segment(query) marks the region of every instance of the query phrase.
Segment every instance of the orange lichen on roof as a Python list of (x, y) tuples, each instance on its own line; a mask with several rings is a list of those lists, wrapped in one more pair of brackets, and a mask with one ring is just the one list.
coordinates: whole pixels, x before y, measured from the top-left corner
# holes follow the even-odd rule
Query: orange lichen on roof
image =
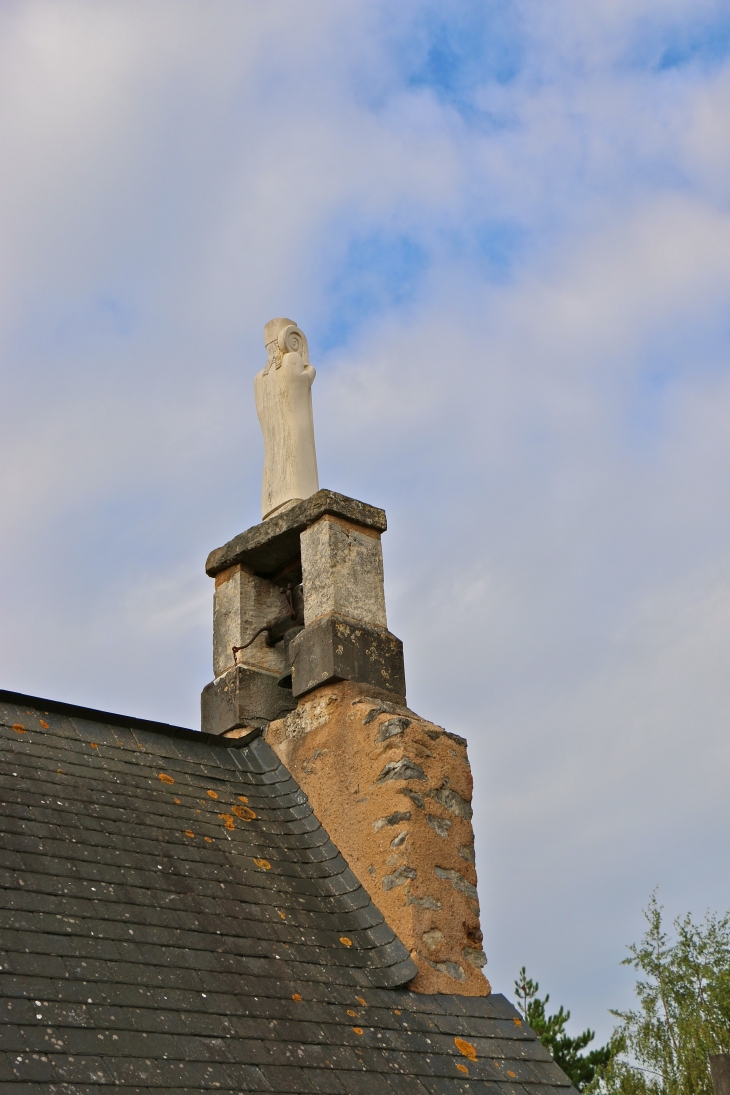
[(207, 795), (213, 799), (218, 799), (218, 794), (213, 790), (207, 790)]
[(94, 742), (91, 742), (89, 746), (93, 749), (98, 749), (98, 744)]
[(18, 733), (27, 733), (26, 728), (21, 724), (17, 723), (12, 725), (13, 730)]
[(365, 1006), (366, 1006), (366, 1002), (365, 999), (359, 996), (354, 997), (360, 1005)]
[(460, 1063), (456, 1063), (456, 1068), (463, 1073), (464, 1073), (469, 1076), (468, 1069), (465, 1065), (464, 1065)]
[(278, 910), (278, 914), (282, 920), (286, 920), (286, 916), (285, 915), (282, 911)]
[(191, 838), (195, 835), (193, 831), (189, 830), (185, 830), (185, 835)]
[(48, 729), (49, 728), (49, 724), (42, 719), (39, 720), (40, 726), (44, 728), (44, 729)]
[(455, 1037), (454, 1040), (456, 1047), (462, 1055), (474, 1062), (478, 1061), (475, 1046), (459, 1037)]
[(224, 823), (224, 827), (229, 830), (235, 830), (235, 824), (232, 815), (225, 813), (221, 813), (217, 815)]
[(356, 1011), (351, 1009), (347, 1009), (347, 1014), (352, 1017), (358, 1017)]
[(240, 801), (245, 802), (243, 803), (248, 803), (249, 800), (247, 796), (239, 795), (238, 797)]
[(231, 808), (233, 814), (234, 814), (242, 820), (247, 821), (251, 821), (257, 817), (256, 813), (248, 807), (245, 807), (233, 805)]
[(212, 838), (211, 838), (207, 836), (203, 839), (207, 842), (212, 842)]
[(512, 1071), (508, 1070), (507, 1075), (512, 1078), (515, 1078), (517, 1074)]
[(342, 936), (344, 937), (340, 937), (340, 942), (344, 945), (348, 947), (352, 946), (352, 940), (347, 937)]
[(291, 999), (296, 1002), (301, 1002), (302, 998), (300, 994), (296, 993), (293, 993)]
[(254, 858), (254, 862), (258, 867), (266, 870), (270, 870), (271, 866), (270, 862), (265, 859), (261, 858)]
[(514, 1017), (513, 1020), (514, 1024), (518, 1027), (522, 1025), (522, 1020), (518, 1017)]
[(352, 1030), (353, 1028), (354, 1033), (361, 1036), (363, 1033), (363, 1028), (357, 1027), (353, 1027)]
[(174, 784), (175, 780), (170, 776), (164, 773), (159, 773), (158, 777), (160, 781), (166, 784)]
[(181, 800), (178, 798), (174, 798), (174, 803), (177, 804), (181, 804)]

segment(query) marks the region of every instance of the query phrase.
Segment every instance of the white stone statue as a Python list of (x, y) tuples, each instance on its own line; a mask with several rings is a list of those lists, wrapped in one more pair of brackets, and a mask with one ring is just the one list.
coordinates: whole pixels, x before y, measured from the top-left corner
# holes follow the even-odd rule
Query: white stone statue
[(311, 388), (316, 372), (309, 362), (307, 339), (302, 331), (288, 318), (276, 318), (265, 324), (264, 335), (268, 356), (266, 367), (255, 377), (254, 386), (256, 407), (264, 438), (264, 468), (262, 498), (262, 516), (265, 520), (290, 504), (307, 498), (319, 489), (314, 434)]

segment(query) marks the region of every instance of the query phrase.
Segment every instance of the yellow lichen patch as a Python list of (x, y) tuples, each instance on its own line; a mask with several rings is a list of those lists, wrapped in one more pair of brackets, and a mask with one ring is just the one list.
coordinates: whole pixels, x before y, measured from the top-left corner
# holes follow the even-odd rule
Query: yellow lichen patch
[(470, 1043), (458, 1037), (455, 1037), (454, 1042), (456, 1047), (462, 1055), (474, 1062), (478, 1061), (475, 1047)]
[(190, 830), (185, 830), (185, 835), (191, 838), (195, 836), (194, 832)]
[(301, 1002), (302, 998), (300, 994), (296, 993), (293, 993), (291, 999), (296, 1002)]
[(18, 733), (27, 733), (26, 728), (21, 724), (17, 723), (12, 725), (13, 730)]
[(210, 798), (214, 799), (218, 799), (218, 795), (215, 791), (211, 790), (207, 790), (207, 794)]
[(49, 724), (42, 719), (39, 720), (41, 728), (47, 729), (49, 728)]
[(233, 814), (242, 820), (247, 821), (251, 821), (256, 818), (256, 813), (248, 807), (232, 805), (231, 809)]
[(98, 744), (94, 742), (91, 742), (89, 746), (93, 749), (98, 749)]
[(282, 911), (278, 910), (278, 914), (282, 920), (286, 920), (286, 916), (285, 915)]
[(344, 937), (340, 937), (340, 942), (344, 945), (348, 947), (352, 946), (352, 940), (347, 937), (342, 936)]
[(239, 795), (238, 797), (241, 802), (248, 803), (249, 800), (247, 796)]
[(519, 1027), (522, 1025), (522, 1020), (518, 1017), (514, 1017), (513, 1020), (514, 1024)]
[(366, 1002), (365, 999), (359, 996), (354, 997), (360, 1005), (365, 1006), (366, 1006)]
[(348, 1008), (347, 1013), (350, 1017), (358, 1017), (356, 1011)]
[(228, 830), (235, 830), (235, 824), (232, 815), (226, 813), (222, 813), (217, 815), (224, 823), (224, 827)]
[(468, 1068), (464, 1065), (460, 1063), (456, 1063), (456, 1068), (463, 1073), (467, 1075), (469, 1075), (468, 1070)]
[(394, 1014), (399, 1015), (401, 1015), (401, 1010), (399, 1009), (394, 1009)]
[(256, 866), (265, 870), (270, 870), (271, 866), (270, 862), (265, 859), (261, 858), (254, 858), (254, 862)]
[(207, 837), (204, 837), (205, 842), (209, 842), (208, 843), (212, 842), (212, 838), (205, 836)]
[(353, 1027), (352, 1030), (353, 1028), (354, 1033), (361, 1036), (363, 1033), (363, 1028), (357, 1027)]
[(175, 780), (170, 776), (164, 773), (159, 773), (158, 777), (160, 781), (166, 784), (174, 784)]

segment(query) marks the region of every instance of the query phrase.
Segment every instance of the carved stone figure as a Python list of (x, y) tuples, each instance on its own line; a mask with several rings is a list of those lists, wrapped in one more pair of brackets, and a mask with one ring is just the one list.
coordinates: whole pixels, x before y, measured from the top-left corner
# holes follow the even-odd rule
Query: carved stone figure
[(266, 519), (288, 505), (307, 498), (319, 490), (312, 409), (311, 388), (316, 372), (309, 362), (307, 339), (302, 331), (288, 318), (276, 318), (265, 324), (264, 336), (268, 357), (267, 364), (254, 380), (256, 407), (264, 438), (264, 468), (262, 498), (262, 518)]

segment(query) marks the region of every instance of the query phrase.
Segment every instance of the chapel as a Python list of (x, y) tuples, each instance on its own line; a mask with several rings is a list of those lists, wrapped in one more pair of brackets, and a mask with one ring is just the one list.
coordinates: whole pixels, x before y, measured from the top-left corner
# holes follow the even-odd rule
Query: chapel
[(10, 1095), (55, 1095), (241, 1093), (364, 1095), (566, 1095), (571, 1083), (504, 995), (494, 992), (485, 975), (472, 824), (472, 779), (465, 740), (408, 707), (402, 643), (388, 630), (381, 545), (387, 516), (377, 507), (319, 487), (311, 398), (314, 371), (303, 331), (284, 317), (265, 326), (266, 364), (255, 380), (255, 401), (264, 439), (262, 521), (209, 554), (205, 569), (213, 581), (213, 677), (201, 694), (201, 729), (182, 728), (6, 691), (0, 692), (0, 1015), (0, 1087)]

